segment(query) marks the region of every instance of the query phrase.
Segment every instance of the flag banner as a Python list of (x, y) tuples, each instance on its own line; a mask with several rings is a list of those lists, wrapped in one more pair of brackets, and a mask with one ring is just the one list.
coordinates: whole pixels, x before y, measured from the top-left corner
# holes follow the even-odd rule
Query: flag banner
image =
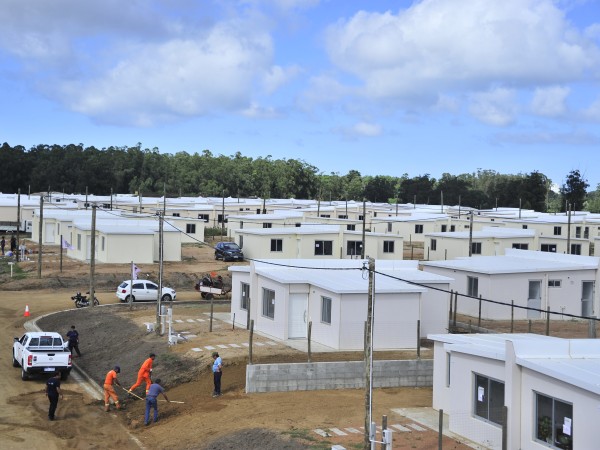
[(67, 240), (63, 238), (62, 241), (62, 248), (65, 249), (74, 250), (74, 248)]
[(136, 265), (132, 263), (132, 276), (134, 280), (137, 280), (138, 278), (138, 273), (141, 272), (141, 268), (140, 270)]

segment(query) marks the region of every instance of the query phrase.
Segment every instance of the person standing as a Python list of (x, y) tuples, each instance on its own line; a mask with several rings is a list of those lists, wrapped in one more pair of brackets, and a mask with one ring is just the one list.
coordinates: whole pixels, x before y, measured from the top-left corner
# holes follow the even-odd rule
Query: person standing
[(157, 398), (159, 394), (163, 395), (167, 402), (170, 402), (165, 392), (164, 388), (160, 384), (162, 380), (158, 379), (151, 384), (146, 396), (146, 406), (144, 420), (145, 425), (148, 426), (150, 422), (149, 423), (150, 411), (152, 407), (154, 410), (153, 421), (155, 424), (158, 420), (158, 402)]
[(12, 237), (11, 235), (10, 245), (11, 251), (14, 253), (17, 249), (17, 243), (16, 238), (13, 233)]
[(68, 339), (68, 347), (71, 352), (71, 354), (73, 354), (73, 350), (75, 350), (77, 354), (78, 358), (82, 356), (78, 346), (79, 344), (79, 334), (76, 329), (77, 328), (73, 325), (72, 324), (70, 332), (69, 330), (66, 335)]
[(55, 413), (58, 405), (59, 397), (64, 398), (60, 388), (60, 372), (55, 372), (52, 377), (47, 380), (45, 392), (49, 400), (50, 405), (49, 406), (48, 417), (52, 422), (55, 418)]
[(216, 351), (212, 353), (213, 360), (213, 364), (212, 368), (213, 374), (214, 386), (213, 397), (217, 397), (221, 395), (221, 388), (222, 366), (222, 359)]
[(153, 364), (156, 355), (154, 353), (150, 353), (149, 358), (146, 359), (138, 371), (138, 375), (136, 383), (130, 387), (128, 391), (130, 395), (133, 390), (140, 386), (144, 381), (146, 384), (146, 396), (148, 392), (151, 385), (151, 376)]
[(121, 407), (118, 396), (114, 389), (114, 384), (122, 387), (117, 377), (120, 372), (120, 366), (116, 365), (113, 369), (108, 372), (106, 376), (103, 388), (104, 388), (104, 393), (105, 411), (108, 412), (110, 411), (110, 399), (112, 398), (117, 410), (121, 410)]
[(4, 255), (5, 253), (5, 247), (6, 243), (5, 238), (3, 235), (0, 241), (1, 254)]

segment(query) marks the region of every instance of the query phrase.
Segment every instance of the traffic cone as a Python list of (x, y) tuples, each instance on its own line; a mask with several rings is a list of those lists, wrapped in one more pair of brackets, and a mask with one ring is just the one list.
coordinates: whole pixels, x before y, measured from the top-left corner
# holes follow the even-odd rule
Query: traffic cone
[(30, 315), (29, 307), (30, 306), (26, 305), (24, 315), (24, 317), (29, 317)]

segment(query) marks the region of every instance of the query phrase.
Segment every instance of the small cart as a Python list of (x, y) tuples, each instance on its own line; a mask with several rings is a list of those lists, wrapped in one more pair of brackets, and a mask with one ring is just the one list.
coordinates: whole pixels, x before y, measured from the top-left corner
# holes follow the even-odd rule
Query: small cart
[(200, 292), (201, 298), (208, 300), (212, 299), (216, 296), (222, 296), (229, 292), (229, 290), (226, 290), (221, 276), (217, 276), (216, 278), (213, 278), (214, 274), (206, 274), (195, 286), (195, 290)]

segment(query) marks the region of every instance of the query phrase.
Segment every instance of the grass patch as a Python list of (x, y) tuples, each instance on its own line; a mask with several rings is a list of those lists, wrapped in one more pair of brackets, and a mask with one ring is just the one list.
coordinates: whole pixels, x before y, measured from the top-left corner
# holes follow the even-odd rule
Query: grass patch
[(0, 261), (0, 273), (4, 274), (8, 274), (10, 277), (11, 269), (11, 265), (7, 264), (10, 262), (15, 262), (12, 266), (12, 279), (19, 280), (23, 279), (27, 277), (27, 273), (19, 266), (19, 264), (12, 260), (7, 258), (2, 258)]

